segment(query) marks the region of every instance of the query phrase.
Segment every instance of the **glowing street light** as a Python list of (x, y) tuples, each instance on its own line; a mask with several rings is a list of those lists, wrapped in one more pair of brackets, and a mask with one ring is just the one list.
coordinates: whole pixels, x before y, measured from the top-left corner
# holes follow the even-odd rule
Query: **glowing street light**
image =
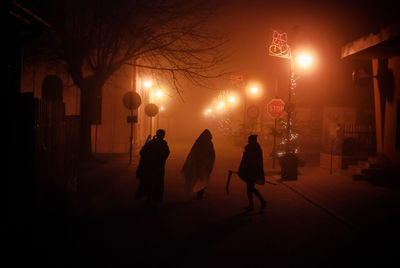
[(260, 97), (262, 93), (261, 85), (258, 83), (254, 83), (253, 81), (247, 88), (247, 92), (246, 92), (249, 97), (254, 98)]
[(254, 94), (258, 93), (259, 90), (258, 87), (251, 87), (250, 90), (251, 93)]
[(311, 67), (313, 62), (313, 58), (311, 54), (307, 53), (302, 53), (297, 56), (297, 63), (300, 67), (305, 68), (309, 68)]

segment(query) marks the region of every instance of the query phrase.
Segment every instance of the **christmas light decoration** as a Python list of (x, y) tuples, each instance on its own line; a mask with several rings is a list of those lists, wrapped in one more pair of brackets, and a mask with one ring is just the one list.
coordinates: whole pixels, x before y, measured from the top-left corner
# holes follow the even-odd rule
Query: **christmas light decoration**
[[(287, 120), (280, 120), (282, 131), (283, 129), (283, 134), (277, 150), (277, 156), (280, 157), (284, 156), (285, 154), (292, 153), (297, 154), (299, 151), (296, 140), (297, 140), (299, 136), (296, 132), (294, 121), (295, 121), (295, 111), (293, 101), (295, 94), (296, 82), (296, 78), (294, 70), (294, 64), (291, 51), (291, 47), (287, 43), (287, 33), (280, 33), (274, 29), (272, 37), (272, 41), (269, 47), (269, 55), (277, 57), (285, 58), (290, 60), (291, 71), (290, 76), (289, 89), (289, 93), (287, 102), (285, 105), (285, 110), (287, 114)], [(310, 62), (311, 58), (302, 58), (301, 61), (305, 64)]]

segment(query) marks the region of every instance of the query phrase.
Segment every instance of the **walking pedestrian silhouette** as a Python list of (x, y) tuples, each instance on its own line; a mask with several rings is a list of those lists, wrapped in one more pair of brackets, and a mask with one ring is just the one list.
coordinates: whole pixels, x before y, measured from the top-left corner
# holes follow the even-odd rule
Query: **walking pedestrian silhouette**
[(250, 135), (248, 138), (248, 143), (245, 147), (242, 158), (240, 164), (238, 174), (240, 178), (246, 182), (247, 189), (247, 193), (249, 204), (245, 209), (249, 211), (254, 210), (253, 197), (253, 193), (259, 198), (261, 205), (261, 209), (264, 209), (266, 205), (266, 202), (259, 192), (255, 187), (255, 184), (261, 185), (265, 185), (265, 178), (263, 166), (263, 155), (262, 150), (257, 140), (257, 135)]
[(164, 190), (164, 185), (165, 163), (170, 153), (168, 145), (164, 139), (165, 135), (165, 130), (161, 129), (158, 129), (155, 136), (149, 141), (150, 135), (144, 145), (139, 152), (141, 157), (136, 172), (136, 176), (140, 181), (135, 197), (136, 200), (139, 200), (146, 196), (147, 198), (147, 203), (155, 207), (157, 207), (162, 202)]
[(204, 194), (210, 180), (210, 175), (212, 171), (214, 165), (215, 159), (215, 152), (214, 147), (212, 141), (212, 136), (211, 132), (206, 128), (196, 140), (191, 149), (186, 159), (181, 171), (184, 177), (185, 181), (185, 192), (189, 198), (193, 192), (197, 193), (197, 199), (199, 200), (204, 198)]

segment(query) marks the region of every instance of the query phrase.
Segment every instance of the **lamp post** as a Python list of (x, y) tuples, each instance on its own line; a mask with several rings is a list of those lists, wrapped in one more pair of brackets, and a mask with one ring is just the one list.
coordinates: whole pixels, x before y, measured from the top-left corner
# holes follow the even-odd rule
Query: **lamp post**
[[(293, 101), (294, 91), (296, 87), (295, 64), (291, 48), (287, 43), (287, 33), (280, 33), (274, 30), (273, 33), (271, 46), (270, 44), (269, 49), (269, 55), (284, 58), (290, 60), (290, 79), (287, 104), (286, 102), (285, 107), (285, 111), (287, 112), (286, 131), (286, 136), (285, 153), (282, 159), (281, 164), (281, 173), (282, 179), (297, 179), (297, 170), (298, 160), (295, 154), (297, 152), (293, 148), (293, 141), (294, 137), (292, 132), (292, 124), (294, 108)], [(297, 60), (300, 67), (310, 67), (312, 62), (312, 58), (310, 54), (298, 54)]]

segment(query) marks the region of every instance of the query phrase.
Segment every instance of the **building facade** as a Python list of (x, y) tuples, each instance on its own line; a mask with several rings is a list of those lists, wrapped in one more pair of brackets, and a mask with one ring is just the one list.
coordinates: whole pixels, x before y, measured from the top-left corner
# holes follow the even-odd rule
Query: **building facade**
[(376, 132), (376, 148), (377, 154), (385, 165), (395, 167), (400, 164), (400, 23), (395, 23), (381, 29), (376, 33), (371, 33), (343, 46), (341, 54), (341, 59), (367, 59), (371, 61), (372, 65), (372, 73), (360, 68), (353, 73), (354, 82), (361, 83), (368, 82), (373, 84)]

